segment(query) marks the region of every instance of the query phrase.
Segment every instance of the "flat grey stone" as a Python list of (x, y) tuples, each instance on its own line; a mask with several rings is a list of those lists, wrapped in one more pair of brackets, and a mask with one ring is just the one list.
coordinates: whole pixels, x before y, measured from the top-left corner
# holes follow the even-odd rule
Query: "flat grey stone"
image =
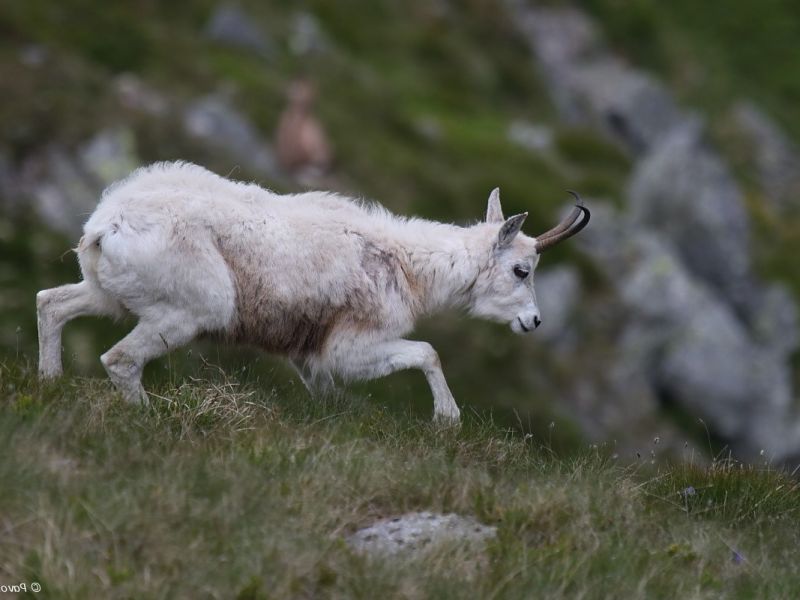
[(394, 555), (402, 553), (415, 553), (436, 547), (439, 543), (459, 543), (482, 547), (486, 541), (496, 536), (496, 528), (482, 524), (472, 517), (453, 514), (434, 513), (425, 511), (410, 513), (379, 521), (352, 534), (347, 540), (351, 548), (360, 553), (370, 555)]

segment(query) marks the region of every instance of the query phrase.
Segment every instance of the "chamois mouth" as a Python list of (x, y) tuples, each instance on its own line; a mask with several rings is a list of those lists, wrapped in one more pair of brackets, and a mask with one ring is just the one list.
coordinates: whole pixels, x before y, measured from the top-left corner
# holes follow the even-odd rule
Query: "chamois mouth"
[(531, 329), (525, 325), (521, 319), (521, 318), (518, 317), (517, 319), (523, 331), (527, 333), (531, 331)]

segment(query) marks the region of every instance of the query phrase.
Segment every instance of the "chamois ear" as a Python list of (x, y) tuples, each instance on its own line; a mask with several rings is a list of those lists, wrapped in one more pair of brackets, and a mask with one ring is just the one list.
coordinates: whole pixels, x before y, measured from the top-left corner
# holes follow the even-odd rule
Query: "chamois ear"
[(500, 192), (499, 188), (495, 188), (491, 193), (489, 197), (486, 215), (486, 222), (491, 223), (504, 221), (504, 218), (500, 202)]
[(510, 245), (520, 231), (523, 224), (529, 213), (525, 212), (508, 218), (501, 227), (498, 236), (498, 248), (504, 248)]

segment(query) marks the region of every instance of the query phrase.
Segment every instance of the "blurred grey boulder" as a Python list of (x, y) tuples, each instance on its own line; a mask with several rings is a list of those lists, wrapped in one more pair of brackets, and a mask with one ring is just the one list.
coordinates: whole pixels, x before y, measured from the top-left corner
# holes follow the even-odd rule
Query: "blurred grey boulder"
[(309, 12), (305, 11), (295, 13), (293, 17), (290, 26), (288, 44), (292, 53), (299, 56), (303, 56), (314, 53), (323, 53), (330, 49), (331, 44), (327, 36), (324, 32), (319, 22), (315, 16)]
[[(592, 441), (607, 441), (613, 439), (618, 449), (628, 453), (640, 449), (654, 432), (671, 439), (680, 437), (671, 424), (663, 422), (659, 416), (660, 404), (646, 371), (641, 368), (638, 355), (632, 357), (629, 353), (630, 347), (623, 344), (616, 344), (604, 348), (591, 360), (590, 367), (581, 369), (566, 400), (569, 404), (572, 415), (586, 436)], [(575, 370), (575, 357), (564, 355), (566, 369)]]
[[(786, 365), (774, 360), (771, 353), (750, 339), (748, 332), (726, 304), (720, 301), (713, 291), (695, 278), (686, 270), (670, 245), (653, 234), (637, 236), (632, 242), (638, 254), (637, 259), (618, 286), (622, 300), (632, 312), (630, 322), (649, 334), (648, 361), (656, 390), (695, 415), (703, 416), (725, 438), (748, 440), (752, 446), (763, 446), (769, 441), (760, 439), (757, 432), (749, 430), (757, 420), (768, 421), (778, 426), (787, 418), (790, 402), (789, 371)], [(794, 448), (783, 449), (783, 454)]]
[(438, 142), (442, 140), (444, 132), (440, 121), (436, 117), (430, 116), (422, 116), (414, 120), (412, 124), (416, 133), (430, 142)]
[[(774, 457), (787, 457), (799, 451), (798, 418), (792, 408), (791, 370), (787, 357), (799, 344), (795, 301), (781, 285), (762, 286), (753, 273), (750, 224), (740, 188), (721, 157), (705, 142), (700, 118), (678, 106), (669, 90), (653, 77), (630, 67), (605, 49), (590, 18), (576, 8), (540, 8), (509, 0), (563, 121), (596, 127), (624, 146), (636, 160), (627, 190), (628, 201), (625, 212), (592, 201), (593, 221), (577, 242), (607, 276), (626, 312), (615, 358), (606, 362), (595, 385), (605, 388), (617, 382), (619, 405), (636, 409), (635, 396), (645, 400), (632, 422), (648, 418), (648, 387), (655, 396), (707, 421), (712, 429), (732, 442), (743, 455), (750, 456), (764, 448)], [(750, 108), (738, 110), (738, 121), (757, 146), (756, 159), (765, 190), (777, 196), (792, 186), (792, 147), (762, 115)], [(591, 392), (578, 389), (578, 402), (593, 406), (588, 412), (578, 405), (578, 414), (592, 414), (608, 430), (616, 421), (612, 413), (601, 418)], [(638, 386), (626, 386), (625, 381), (640, 381)], [(591, 432), (593, 425), (583, 423), (583, 429)], [(766, 178), (776, 181), (770, 188)]]
[(589, 18), (580, 10), (572, 8), (533, 8), (526, 2), (514, 0), (507, 2), (512, 8), (516, 24), (530, 46), (539, 67), (548, 85), (548, 90), (562, 118), (569, 123), (575, 123), (582, 120), (583, 112), (579, 100), (573, 92), (571, 78), (574, 66), (593, 57), (600, 48), (599, 37), (596, 28)]
[(50, 49), (46, 46), (39, 44), (26, 44), (20, 48), (18, 54), (20, 62), (27, 67), (35, 68), (44, 65), (50, 57)]
[(564, 347), (574, 340), (574, 328), (571, 335), (570, 321), (581, 297), (581, 287), (580, 278), (575, 268), (570, 266), (559, 266), (548, 269), (538, 269), (535, 275), (537, 298), (542, 318), (542, 323), (536, 332), (537, 337), (545, 341), (555, 343), (557, 347)]
[(729, 170), (719, 157), (705, 145), (700, 127), (695, 125), (673, 129), (653, 151), (637, 163), (627, 189), (633, 228), (647, 227), (667, 237), (692, 273), (716, 288), (741, 313), (749, 316), (756, 293), (751, 267), (750, 224), (741, 193)]
[(136, 143), (134, 134), (130, 129), (124, 128), (102, 130), (78, 150), (79, 160), (85, 171), (104, 187), (128, 175), (139, 166), (140, 162), (136, 153)]
[(169, 104), (167, 98), (136, 75), (131, 73), (124, 73), (114, 78), (114, 89), (122, 106), (128, 109), (148, 114), (157, 117), (163, 116), (169, 108)]
[(30, 190), (35, 211), (50, 227), (74, 238), (80, 234), (83, 223), (96, 205), (99, 191), (69, 154), (60, 148), (49, 148), (43, 156), (36, 159), (41, 161), (41, 165), (37, 165), (44, 175)]
[(218, 6), (213, 13), (206, 28), (206, 34), (208, 38), (218, 43), (251, 51), (263, 57), (268, 56), (272, 51), (272, 44), (262, 29), (257, 26), (253, 18), (237, 5), (225, 3)]
[[(656, 232), (636, 224), (632, 217), (600, 203), (592, 203), (595, 218), (577, 242), (605, 273), (628, 313), (621, 339), (622, 362), (638, 373), (646, 373), (652, 388), (663, 401), (672, 403), (692, 415), (704, 418), (715, 432), (729, 440), (743, 456), (752, 456), (762, 448), (778, 459), (790, 456), (800, 449), (798, 417), (792, 406), (791, 371), (785, 357), (776, 351), (774, 341), (767, 344), (755, 339), (714, 287), (707, 284), (688, 269), (672, 241)], [(770, 301), (778, 305), (789, 300), (777, 290)], [(786, 323), (796, 318), (792, 309), (784, 308)]]
[(630, 68), (620, 60), (604, 50), (595, 27), (587, 15), (575, 8), (533, 8), (514, 2), (518, 26), (529, 43), (541, 71), (548, 85), (548, 90), (562, 118), (569, 123), (591, 124), (603, 130), (635, 154), (641, 154), (657, 144), (663, 135), (693, 117), (678, 108), (671, 93), (662, 84), (643, 72)]
[(785, 361), (777, 360), (771, 352), (753, 343), (738, 321), (720, 304), (709, 301), (693, 312), (685, 325), (672, 331), (656, 374), (656, 385), (666, 397), (677, 402), (692, 414), (705, 417), (716, 432), (728, 440), (741, 455), (755, 456), (762, 448), (778, 459), (797, 453), (799, 440), (796, 413), (792, 410), (791, 373)]
[(605, 132), (628, 148), (637, 160), (628, 188), (628, 195), (633, 227), (645, 226), (666, 236), (692, 273), (718, 290), (746, 321), (752, 317), (760, 295), (759, 284), (754, 279), (751, 263), (750, 225), (740, 190), (724, 162), (704, 140), (702, 124), (697, 116), (680, 108), (667, 88), (648, 74), (630, 67), (603, 47), (594, 25), (586, 14), (575, 8), (534, 8), (519, 2), (512, 2), (520, 29), (528, 40), (556, 105), (565, 120), (589, 124)]
[(756, 166), (760, 186), (771, 203), (772, 208), (779, 212), (787, 208), (790, 202), (800, 194), (800, 157), (795, 146), (774, 121), (754, 104), (749, 102), (738, 102), (733, 110), (733, 120), (740, 133), (746, 138), (750, 155)]
[(800, 345), (800, 323), (798, 319), (798, 310), (796, 302), (792, 294), (786, 286), (780, 283), (772, 283), (761, 292), (757, 306), (751, 321), (751, 330), (756, 341), (773, 352), (777, 360), (788, 360), (790, 356)]
[(184, 129), (189, 135), (202, 141), (208, 146), (226, 154), (234, 160), (238, 161), (249, 170), (259, 174), (274, 177), (279, 177), (274, 155), (271, 147), (252, 123), (231, 105), (229, 101), (221, 95), (213, 94), (192, 102), (185, 110), (183, 117)]
[(59, 146), (52, 146), (42, 153), (31, 157), (24, 163), (18, 183), (20, 195), (31, 199), (35, 211), (49, 226), (72, 237), (80, 236), (83, 224), (95, 207), (104, 188), (115, 181), (126, 176), (141, 164), (135, 146), (134, 133), (129, 129), (120, 127), (101, 131), (72, 153)]
[(606, 59), (574, 67), (567, 79), (569, 92), (575, 97), (575, 104), (581, 107), (585, 116), (585, 121), (604, 131), (635, 155), (645, 154), (659, 144), (664, 136), (677, 127), (681, 127), (695, 120), (693, 116), (678, 109), (673, 97), (666, 87), (641, 71), (633, 70), (615, 59)]
[(534, 152), (540, 152), (548, 149), (552, 146), (554, 136), (552, 128), (540, 124), (536, 124), (521, 120), (515, 120), (510, 123), (507, 132), (508, 139), (521, 147)]

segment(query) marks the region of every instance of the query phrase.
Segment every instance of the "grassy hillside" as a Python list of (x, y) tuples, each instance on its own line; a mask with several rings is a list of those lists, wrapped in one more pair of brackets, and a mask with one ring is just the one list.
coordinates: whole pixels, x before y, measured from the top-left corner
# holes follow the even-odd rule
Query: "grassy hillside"
[[(708, 456), (676, 467), (662, 460), (656, 444), (640, 458), (615, 455), (613, 447), (586, 448), (569, 457), (552, 452), (546, 438), (518, 436), (469, 414), (461, 431), (439, 431), (403, 408), (386, 408), (360, 396), (330, 398), (316, 403), (294, 388), (265, 389), (254, 380), (231, 380), (209, 365), (200, 378), (179, 386), (162, 385), (151, 409), (125, 406), (104, 381), (73, 379), (40, 386), (26, 366), (0, 364), (0, 511), (4, 538), (0, 548), (0, 581), (39, 581), (44, 591), (35, 597), (240, 598), (356, 597), (460, 598), (603, 597), (646, 598), (791, 598), (800, 585), (795, 551), (800, 541), (800, 490), (796, 481), (765, 466), (747, 466), (718, 459), (701, 468)], [(413, 510), (452, 511), (473, 516), (499, 529), (484, 558), (452, 545), (427, 556), (397, 560), (369, 559), (353, 554), (342, 538), (373, 520)]]

